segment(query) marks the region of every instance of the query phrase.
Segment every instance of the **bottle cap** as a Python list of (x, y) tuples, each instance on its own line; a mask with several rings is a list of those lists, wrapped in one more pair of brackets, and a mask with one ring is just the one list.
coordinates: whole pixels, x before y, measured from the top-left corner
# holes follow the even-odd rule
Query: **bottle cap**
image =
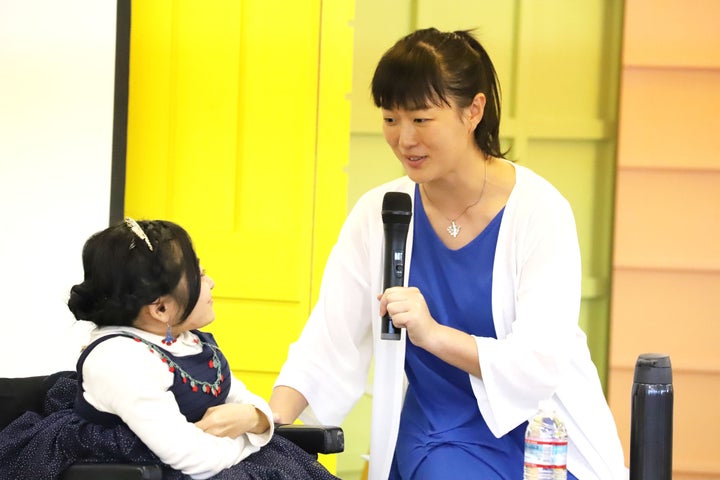
[(640, 384), (672, 384), (672, 369), (669, 355), (658, 353), (646, 353), (639, 356), (636, 362), (634, 374), (634, 382)]

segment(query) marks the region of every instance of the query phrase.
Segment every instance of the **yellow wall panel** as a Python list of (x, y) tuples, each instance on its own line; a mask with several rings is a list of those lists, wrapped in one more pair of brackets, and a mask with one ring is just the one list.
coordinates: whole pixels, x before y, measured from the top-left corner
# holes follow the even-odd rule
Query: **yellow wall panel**
[[(627, 68), (623, 76), (622, 85), (621, 126), (619, 138), (619, 161), (621, 166), (684, 169), (720, 169), (720, 114), (720, 70), (698, 70)], [(718, 23), (718, 35), (720, 39), (720, 23)], [(696, 127), (703, 124), (702, 130)]]
[[(320, 1), (283, 4), (283, 14), (279, 16), (275, 2), (245, 2), (241, 59), (242, 90), (238, 109), (241, 127), (238, 154), (241, 163), (239, 175), (240, 207), (246, 213), (240, 221), (245, 228), (268, 233), (287, 231), (291, 235), (300, 224), (311, 221), (317, 132), (320, 31)], [(306, 201), (303, 211), (310, 214), (305, 218), (297, 215), (277, 216), (288, 208)]]
[[(171, 87), (171, 53), (173, 25), (171, 12), (172, 0), (161, 0), (156, 2), (135, 2), (132, 9), (131, 45), (129, 86), (126, 179), (125, 213), (140, 218), (155, 218), (165, 216), (167, 203), (167, 174), (172, 145), (170, 141), (171, 121), (170, 110), (172, 102), (168, 92)], [(142, 195), (134, 195), (130, 192), (134, 185), (142, 186)], [(147, 179), (153, 179), (151, 185)]]
[(626, 25), (624, 47), (624, 63), (629, 66), (647, 66), (720, 67), (720, 35), (718, 35), (720, 23), (720, 11), (716, 0), (627, 0), (625, 20)]
[[(174, 30), (171, 71), (174, 81), (170, 92), (173, 108), (170, 121), (174, 128), (172, 141), (173, 147), (172, 172), (167, 178), (170, 183), (172, 201), (167, 205), (171, 216), (192, 219), (188, 227), (198, 232), (206, 228), (233, 225), (235, 185), (229, 172), (233, 172), (237, 142), (238, 54), (242, 21), (239, 2), (174, 2), (173, 7)], [(193, 193), (203, 191), (201, 199)], [(213, 185), (212, 189), (202, 188), (206, 185)], [(197, 215), (200, 209), (204, 210), (204, 215)]]
[(638, 267), (668, 269), (687, 269), (703, 271), (720, 270), (720, 216), (717, 209), (720, 204), (720, 172), (675, 172), (671, 174), (654, 171), (628, 170), (618, 178), (617, 203), (623, 207), (616, 210), (615, 239), (615, 267)]
[(303, 322), (289, 322), (284, 320), (305, 317), (299, 303), (269, 302), (253, 299), (215, 298), (216, 321), (211, 326), (216, 337), (222, 339), (222, 346), (234, 370), (260, 372), (277, 374), (287, 354), (287, 345), (284, 341), (284, 337), (289, 336), (294, 339), (299, 335)]
[[(282, 236), (267, 233), (260, 229), (235, 232), (218, 229), (199, 230), (193, 237), (203, 265), (216, 282), (214, 297), (245, 298), (254, 298), (272, 301), (292, 301), (297, 302), (306, 300), (304, 283), (307, 279), (308, 257), (299, 257), (298, 252), (311, 247), (310, 229), (306, 228), (292, 233), (285, 232)], [(280, 223), (284, 218), (277, 214), (276, 218)]]
[[(352, 50), (354, 30), (350, 27), (354, 13), (354, 1), (340, 2), (323, 2), (321, 25), (322, 38), (329, 39), (320, 43), (317, 140), (316, 149), (317, 161), (314, 173), (315, 194), (313, 199), (312, 240), (311, 288), (308, 307), (313, 306), (318, 296), (322, 275), (328, 254), (336, 240), (338, 231), (347, 213), (343, 200), (347, 195), (347, 166), (349, 159), (349, 120), (351, 116), (352, 65), (353, 57), (347, 52)], [(301, 229), (311, 226), (302, 224)]]
[(214, 291), (216, 319), (211, 328), (231, 363), (234, 372), (252, 389), (269, 398), (271, 385), (286, 356), (289, 343), (296, 339), (309, 313), (315, 280), (334, 241), (345, 213), (346, 181), (342, 167), (347, 161), (349, 110), (347, 95), (351, 79), (352, 29), (350, 23), (353, 1), (337, 1), (323, 9), (323, 1), (284, 2), (279, 16), (277, 3), (260, 0), (219, 0), (208, 2), (135, 2), (133, 10), (126, 200), (126, 213), (139, 218), (167, 218), (185, 226), (193, 238), (203, 266), (217, 283)]

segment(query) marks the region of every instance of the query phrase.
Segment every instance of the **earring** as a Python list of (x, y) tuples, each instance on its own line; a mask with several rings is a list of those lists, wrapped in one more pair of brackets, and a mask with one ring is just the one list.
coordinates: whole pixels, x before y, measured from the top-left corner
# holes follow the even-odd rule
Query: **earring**
[(167, 345), (171, 345), (177, 341), (177, 338), (174, 338), (172, 334), (172, 330), (170, 325), (168, 324), (165, 337), (162, 341), (163, 344)]

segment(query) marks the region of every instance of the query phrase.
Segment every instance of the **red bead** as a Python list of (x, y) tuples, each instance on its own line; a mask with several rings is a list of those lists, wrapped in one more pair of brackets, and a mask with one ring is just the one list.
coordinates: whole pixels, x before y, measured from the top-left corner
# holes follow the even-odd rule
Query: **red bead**
[(170, 372), (174, 372), (175, 370), (176, 369), (172, 366), (170, 366), (169, 369)]
[(209, 368), (214, 368), (214, 364), (213, 360), (211, 360), (208, 362)]
[(185, 385), (187, 382), (187, 378), (185, 377), (183, 377), (182, 380)]
[(196, 386), (192, 386), (192, 390), (193, 392), (197, 392), (198, 391), (198, 387)]

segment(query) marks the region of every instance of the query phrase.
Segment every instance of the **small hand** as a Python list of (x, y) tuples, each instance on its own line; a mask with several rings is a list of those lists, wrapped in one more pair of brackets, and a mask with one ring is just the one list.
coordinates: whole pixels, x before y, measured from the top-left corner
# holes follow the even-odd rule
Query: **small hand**
[(263, 413), (256, 409), (254, 405), (248, 404), (228, 403), (209, 408), (201, 420), (195, 423), (196, 426), (206, 432), (219, 437), (227, 437), (236, 438), (247, 432), (260, 433), (266, 431), (269, 426), (267, 419)]
[(433, 336), (433, 332), (438, 325), (430, 314), (425, 300), (420, 290), (415, 287), (391, 287), (377, 297), (380, 302), (380, 315), (384, 316), (387, 312), (392, 319), (393, 324), (399, 328), (405, 328), (409, 339), (415, 345), (424, 349)]

